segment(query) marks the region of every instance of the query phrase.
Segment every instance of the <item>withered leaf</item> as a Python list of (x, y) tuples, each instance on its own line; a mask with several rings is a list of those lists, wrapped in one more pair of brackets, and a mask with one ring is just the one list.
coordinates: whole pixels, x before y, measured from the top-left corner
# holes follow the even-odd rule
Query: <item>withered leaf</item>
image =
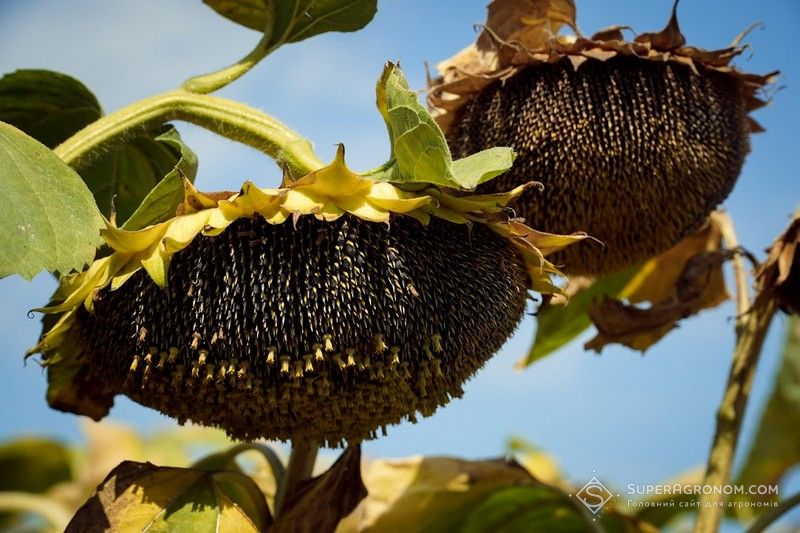
[(756, 306), (764, 305), (768, 299), (776, 298), (781, 309), (788, 314), (800, 313), (800, 210), (794, 217), (785, 232), (776, 239), (769, 250), (767, 259), (758, 269), (756, 273), (758, 292), (755, 302)]
[(342, 518), (350, 514), (368, 494), (361, 477), (361, 449), (359, 445), (349, 447), (327, 472), (301, 484), (293, 494), (289, 495), (284, 510), (274, 525), (269, 529), (270, 533), (298, 532), (307, 532), (312, 533), (334, 531)]
[(543, 531), (580, 532), (604, 530), (653, 533), (654, 529), (640, 520), (622, 515), (611, 503), (605, 508), (601, 518), (597, 521), (577, 499), (569, 495), (570, 483), (560, 479), (547, 484), (534, 477), (516, 462), (503, 459), (471, 461), (447, 457), (419, 457), (375, 461), (365, 470), (369, 496), (337, 528), (336, 533), (354, 533), (366, 531), (401, 531), (405, 533), (441, 533), (455, 531), (478, 533)]
[(686, 44), (686, 40), (679, 27), (677, 16), (677, 9), (678, 1), (676, 0), (673, 6), (671, 17), (666, 27), (659, 32), (641, 34), (634, 39), (634, 42), (644, 43), (648, 44), (654, 49), (660, 51), (670, 51), (681, 47)]
[(517, 42), (531, 51), (545, 48), (547, 41), (565, 25), (575, 29), (576, 9), (573, 0), (493, 0), (488, 7), (488, 14), (484, 30), (478, 39), (477, 44), (479, 50), (495, 49), (498, 43)]
[[(607, 344), (618, 343), (643, 352), (677, 326), (677, 322), (704, 309), (715, 307), (729, 297), (725, 287), (722, 265), (736, 253), (722, 249), (722, 236), (719, 224), (724, 223), (722, 217), (712, 216), (701, 230), (683, 240), (677, 245), (647, 262), (629, 283), (631, 290), (627, 292), (627, 303), (609, 297), (589, 307), (588, 313), (599, 334), (586, 344), (585, 348), (600, 352)], [(651, 307), (641, 308), (633, 305), (642, 302), (651, 302)]]
[(230, 471), (213, 472), (194, 469), (159, 467), (152, 464), (126, 461), (117, 466), (99, 486), (96, 493), (79, 509), (66, 529), (67, 533), (88, 531), (213, 530), (221, 532), (263, 532), (272, 522), (264, 496), (252, 480), (243, 474)]

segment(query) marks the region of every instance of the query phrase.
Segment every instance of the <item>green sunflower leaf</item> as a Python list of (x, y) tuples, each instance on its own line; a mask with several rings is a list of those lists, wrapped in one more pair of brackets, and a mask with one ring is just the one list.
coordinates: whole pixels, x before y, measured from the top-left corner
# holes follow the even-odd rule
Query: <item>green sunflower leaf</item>
[(42, 270), (65, 273), (81, 269), (94, 258), (96, 246), (101, 242), (99, 230), (104, 224), (91, 193), (79, 176), (47, 147), (13, 126), (0, 122), (0, 173), (4, 187), (0, 200), (0, 278), (16, 273), (29, 280)]
[(377, 0), (204, 0), (205, 3), (221, 15), (237, 23), (258, 31), (262, 31), (270, 35), (269, 48), (274, 49), (284, 43), (298, 42), (318, 34), (329, 32), (350, 32), (359, 30), (371, 21), (377, 11)]
[[(133, 213), (127, 219), (122, 227), (129, 230), (134, 230), (163, 221), (175, 215), (176, 210), (183, 200), (184, 196), (183, 176), (193, 182), (196, 174), (198, 163), (197, 156), (181, 139), (176, 129), (168, 124), (161, 134), (151, 140), (143, 138), (138, 139), (139, 145), (149, 145), (151, 149), (162, 157), (149, 157), (149, 174), (144, 181), (151, 184), (157, 182), (149, 191)], [(117, 202), (118, 220), (125, 215), (121, 208), (129, 208)], [(139, 194), (130, 198), (132, 203), (139, 200)], [(138, 177), (141, 181), (142, 174)]]
[(376, 87), (376, 104), (387, 126), (392, 150), (389, 163), (367, 174), (373, 179), (401, 184), (426, 183), (462, 189), (473, 189), (478, 185), (508, 170), (512, 165), (515, 155), (511, 148), (498, 147), (485, 150), (454, 162), (443, 133), (425, 107), (420, 104), (417, 94), (410, 88), (399, 67), (388, 62)]
[(102, 110), (95, 96), (79, 81), (67, 75), (47, 70), (28, 70), (17, 70), (0, 78), (0, 121), (13, 125), (50, 148), (54, 148), (75, 133), (102, 116)]
[(570, 299), (567, 305), (549, 305), (543, 308), (536, 316), (537, 327), (534, 341), (526, 357), (519, 361), (518, 366), (526, 367), (543, 358), (566, 345), (585, 331), (589, 329), (592, 324), (588, 314), (588, 310), (592, 303), (606, 296), (618, 296), (633, 277), (639, 270), (638, 266), (623, 271), (603, 277), (595, 281), (587, 288), (577, 291)]
[(189, 531), (254, 532), (264, 531), (273, 523), (264, 496), (252, 479), (240, 473), (231, 471), (209, 471), (181, 468), (158, 467), (151, 464), (126, 461), (116, 467), (99, 486), (96, 494), (79, 509), (65, 531), (70, 532), (103, 530), (108, 531)]
[[(132, 230), (168, 217), (169, 206), (172, 202), (172, 214), (183, 196), (182, 175), (193, 181), (197, 168), (197, 157), (182, 141), (174, 126), (165, 126), (158, 131), (144, 133), (116, 146), (78, 171), (94, 195), (96, 202), (104, 216), (111, 217), (113, 201), (118, 224), (124, 222), (145, 202), (135, 221), (125, 227)], [(95, 96), (80, 82), (66, 75), (46, 70), (21, 70), (0, 78), (0, 120), (12, 125), (51, 148), (55, 147), (81, 129), (102, 116), (102, 110)]]

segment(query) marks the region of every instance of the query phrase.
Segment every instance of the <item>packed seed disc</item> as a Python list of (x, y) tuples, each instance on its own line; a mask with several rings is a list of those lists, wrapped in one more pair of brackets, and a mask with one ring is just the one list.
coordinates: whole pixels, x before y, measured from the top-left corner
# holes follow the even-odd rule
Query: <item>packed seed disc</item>
[(273, 226), (259, 217), (239, 219), (216, 237), (199, 237), (172, 258), (166, 290), (156, 286), (142, 269), (116, 291), (105, 289), (97, 295), (92, 313), (81, 307), (77, 314), (78, 334), (83, 340), (91, 379), (100, 380), (113, 390), (177, 419), (222, 428), (235, 439), (308, 439), (332, 445), (374, 437), (377, 428), (427, 414), (461, 394), (461, 385), (501, 347), (521, 319), (527, 294), (528, 273), (511, 243), (479, 223), (470, 228), (433, 218), (427, 227), (409, 217), (394, 216), (389, 224), (371, 223), (347, 214), (330, 223), (307, 216)]
[(502, 191), (531, 180), (543, 182), (545, 191), (530, 190), (516, 204), (517, 212), (532, 227), (555, 233), (585, 231), (605, 244), (604, 248), (590, 241), (573, 245), (548, 258), (572, 274), (600, 274), (619, 270), (668, 249), (703, 223), (709, 213), (728, 196), (736, 181), (749, 146), (744, 93), (739, 75), (698, 67), (697, 72), (678, 62), (658, 61), (620, 55), (604, 61), (588, 59), (576, 70), (568, 60), (528, 66), (506, 81), (499, 81), (482, 90), (460, 109), (448, 137), (454, 155), (461, 157), (492, 146), (512, 146), (519, 153), (512, 170), (482, 186), (484, 192)]

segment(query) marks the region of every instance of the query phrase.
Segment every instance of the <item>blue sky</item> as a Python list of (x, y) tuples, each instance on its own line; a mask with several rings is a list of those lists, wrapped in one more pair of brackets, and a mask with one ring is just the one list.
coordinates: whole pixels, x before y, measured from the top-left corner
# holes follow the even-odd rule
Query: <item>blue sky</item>
[[(512, 366), (526, 351), (535, 326), (529, 317), (497, 356), (466, 387), (465, 396), (419, 424), (390, 428), (388, 437), (366, 444), (365, 451), (372, 456), (401, 456), (424, 453), (482, 457), (497, 455), (509, 435), (521, 435), (553, 454), (569, 475), (578, 480), (591, 470), (613, 485), (654, 483), (705, 462), (733, 345), (730, 304), (686, 322), (645, 355), (610, 347), (599, 357), (582, 351), (582, 340), (522, 372)], [(374, 107), (374, 84), (386, 60), (400, 60), (412, 87), (425, 87), (424, 61), (435, 64), (474, 40), (473, 24), (484, 20), (484, 0), (381, 0), (377, 17), (362, 33), (330, 34), (285, 47), (220, 94), (265, 109), (313, 140), (323, 160), (333, 156), (335, 143), (346, 143), (349, 163), (356, 169), (372, 168), (385, 160), (389, 148), (383, 124)], [(78, 77), (94, 91), (107, 111), (180, 84), (185, 78), (220, 67), (243, 55), (258, 39), (258, 34), (230, 23), (197, 1), (89, 1), (61, 2), (0, 0), (0, 73), (30, 67), (55, 69)], [(722, 48), (754, 21), (766, 23), (746, 39), (753, 46), (737, 63), (744, 69), (760, 73), (781, 69), (783, 90), (776, 94), (772, 105), (754, 115), (768, 132), (752, 138), (752, 150), (736, 188), (723, 206), (733, 215), (743, 245), (761, 254), (800, 204), (798, 139), (800, 135), (800, 64), (795, 50), (800, 4), (790, 0), (726, 3), (710, 0), (684, 0), (679, 10), (682, 29), (691, 44)], [(55, 283), (47, 274), (29, 283), (16, 278), (0, 280), (0, 393), (3, 397), (0, 438), (27, 433), (44, 433), (72, 440), (79, 438), (77, 417), (48, 409), (44, 400), (45, 376), (36, 364), (22, 365), (22, 353), (36, 341), (40, 323), (25, 317), (27, 310), (45, 303)], [(199, 187), (206, 190), (229, 189), (249, 178), (265, 186), (275, 185), (280, 177), (273, 163), (255, 152), (181, 123), (180, 132), (200, 157)], [(669, 16), (671, 0), (579, 1), (578, 23), (585, 34), (619, 22), (641, 31), (660, 30)], [(755, 385), (744, 435), (746, 443), (776, 369), (783, 328), (779, 321), (770, 333)], [(111, 417), (147, 431), (173, 424), (172, 420), (119, 397)]]

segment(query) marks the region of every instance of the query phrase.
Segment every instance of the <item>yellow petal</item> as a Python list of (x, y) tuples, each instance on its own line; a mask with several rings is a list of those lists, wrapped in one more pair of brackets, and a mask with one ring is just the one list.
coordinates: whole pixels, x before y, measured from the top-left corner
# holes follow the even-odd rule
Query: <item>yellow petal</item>
[[(233, 222), (239, 218), (247, 215), (246, 211), (239, 207), (236, 203), (228, 201), (221, 201), (218, 207), (210, 211), (207, 223), (208, 226), (217, 230), (217, 234), (229, 226)], [(210, 234), (210, 231), (206, 231), (205, 234)]]
[(177, 217), (171, 221), (167, 230), (163, 238), (164, 247), (167, 253), (174, 253), (186, 247), (206, 226), (212, 213), (214, 210), (204, 210), (188, 215)]
[(166, 287), (168, 280), (168, 270), (172, 255), (164, 251), (160, 245), (154, 245), (152, 250), (148, 256), (142, 259), (141, 264), (155, 283), (160, 287)]
[(215, 207), (217, 205), (217, 201), (205, 194), (198, 191), (190, 181), (184, 177), (183, 179), (184, 191), (184, 201), (182, 207), (182, 212), (185, 214), (190, 214), (201, 210)]
[(344, 146), (339, 144), (336, 156), (332, 163), (289, 184), (287, 188), (298, 190), (310, 190), (317, 194), (332, 197), (338, 197), (360, 195), (366, 195), (374, 183), (371, 179), (365, 178), (354, 173), (346, 166), (344, 158)]
[(176, 219), (171, 220), (135, 231), (128, 231), (117, 228), (107, 224), (107, 228), (100, 231), (103, 238), (114, 250), (125, 253), (135, 253), (146, 249), (154, 243), (159, 241), (163, 236), (172, 220)]
[(283, 209), (291, 213), (310, 214), (320, 211), (324, 206), (326, 202), (324, 198), (310, 190), (289, 190), (284, 198), (282, 205)]
[(406, 192), (399, 189), (388, 183), (377, 183), (372, 187), (367, 198), (372, 205), (382, 209), (398, 213), (406, 213), (427, 205), (435, 205), (436, 201), (433, 197), (425, 195), (420, 195)]
[(248, 181), (242, 187), (242, 193), (232, 201), (246, 213), (251, 214), (264, 211), (273, 212), (281, 202), (281, 197), (286, 193), (283, 191), (261, 190), (252, 183)]
[(349, 198), (340, 198), (336, 200), (337, 205), (342, 209), (364, 220), (375, 222), (385, 222), (389, 220), (390, 216), (389, 212), (383, 209), (378, 208), (372, 205), (363, 197), (351, 197)]

